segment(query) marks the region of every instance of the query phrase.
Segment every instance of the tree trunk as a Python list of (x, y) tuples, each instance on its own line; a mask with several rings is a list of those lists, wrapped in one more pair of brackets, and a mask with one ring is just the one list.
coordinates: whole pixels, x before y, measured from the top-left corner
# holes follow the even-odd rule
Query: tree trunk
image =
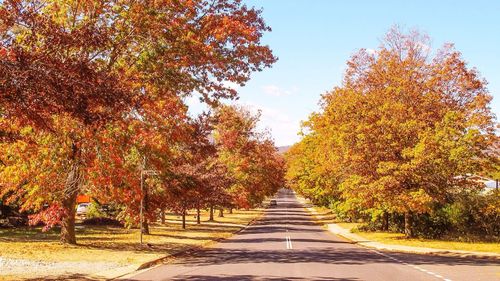
[(81, 183), (80, 162), (79, 164), (80, 156), (80, 151), (76, 143), (72, 143), (72, 154), (70, 159), (73, 163), (67, 177), (66, 184), (65, 182), (64, 196), (62, 200), (62, 206), (64, 209), (65, 213), (61, 221), (61, 225), (60, 242), (68, 244), (76, 244), (75, 226), (76, 204), (76, 199), (80, 190)]
[(209, 216), (209, 221), (214, 221), (214, 210), (213, 206), (210, 207)]
[(388, 213), (384, 211), (383, 215), (382, 216), (382, 230), (384, 231), (388, 231), (389, 229), (389, 215)]
[(182, 228), (185, 229), (186, 229), (186, 212), (187, 211), (183, 210), (182, 215)]
[(142, 224), (142, 234), (147, 235), (149, 235), (150, 234), (148, 221), (145, 217)]
[(201, 224), (200, 212), (200, 208), (198, 206), (197, 211), (197, 224)]
[(229, 214), (233, 214), (233, 208), (231, 208), (233, 207), (229, 208)]
[(165, 224), (165, 208), (162, 208), (160, 212), (160, 214), (161, 224)]
[(219, 211), (218, 217), (224, 217), (223, 210), (223, 208), (220, 208)]
[(66, 212), (66, 215), (62, 218), (61, 222), (61, 226), (60, 241), (67, 244), (76, 244), (75, 225), (75, 219), (76, 211), (75, 207), (76, 203), (76, 199), (78, 194), (78, 190), (70, 192), (72, 193), (65, 195), (67, 196), (63, 199), (63, 203), (62, 205)]
[(413, 225), (412, 227), (413, 221), (413, 217), (412, 213), (408, 211), (404, 215), (404, 229), (406, 238), (410, 238), (414, 236), (413, 229)]

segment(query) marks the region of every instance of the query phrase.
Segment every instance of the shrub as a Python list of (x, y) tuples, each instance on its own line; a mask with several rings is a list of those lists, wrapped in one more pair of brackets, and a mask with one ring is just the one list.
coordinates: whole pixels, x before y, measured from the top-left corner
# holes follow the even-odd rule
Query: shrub
[(87, 211), (86, 216), (87, 219), (96, 218), (106, 217), (106, 213), (102, 212), (100, 207), (96, 202), (92, 202), (89, 206)]
[[(436, 204), (431, 212), (415, 216), (414, 221), (414, 233), (419, 237), (435, 239), (438, 238), (444, 238), (463, 241), (475, 241), (479, 240), (486, 241), (500, 241), (500, 193), (496, 192), (492, 192), (485, 194), (474, 192), (462, 192), (453, 196), (448, 204)], [(402, 220), (399, 224), (403, 224)]]
[(123, 227), (123, 223), (115, 219), (110, 218), (106, 217), (94, 217), (92, 218), (88, 218), (84, 220), (83, 220), (82, 224), (85, 225), (97, 225), (116, 226)]

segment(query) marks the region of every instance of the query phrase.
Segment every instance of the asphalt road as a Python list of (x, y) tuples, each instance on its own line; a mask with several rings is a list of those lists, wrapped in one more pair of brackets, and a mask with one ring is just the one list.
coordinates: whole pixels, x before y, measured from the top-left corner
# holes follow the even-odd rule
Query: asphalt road
[(136, 275), (128, 280), (338, 280), (351, 281), (349, 280), (403, 280), (407, 281), (416, 280), (500, 280), (500, 262), (481, 260), (382, 252), (364, 248), (351, 243), (326, 231), (316, 224), (311, 216), (297, 200), (292, 192), (282, 189), (277, 196), (277, 206), (267, 210), (263, 218), (240, 233), (209, 248), (197, 252), (194, 256), (178, 259), (173, 263), (156, 267)]

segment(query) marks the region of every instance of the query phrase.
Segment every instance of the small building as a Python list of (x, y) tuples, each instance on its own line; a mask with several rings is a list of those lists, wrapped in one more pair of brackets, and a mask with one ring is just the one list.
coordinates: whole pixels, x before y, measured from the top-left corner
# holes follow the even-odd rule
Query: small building
[(90, 196), (86, 195), (78, 195), (76, 201), (77, 204), (84, 203), (90, 203), (91, 201), (91, 200)]
[(484, 190), (485, 192), (489, 192), (495, 190), (495, 189), (498, 190), (499, 186), (499, 180), (495, 180), (488, 178), (476, 175), (473, 175), (467, 178), (476, 182), (484, 184)]

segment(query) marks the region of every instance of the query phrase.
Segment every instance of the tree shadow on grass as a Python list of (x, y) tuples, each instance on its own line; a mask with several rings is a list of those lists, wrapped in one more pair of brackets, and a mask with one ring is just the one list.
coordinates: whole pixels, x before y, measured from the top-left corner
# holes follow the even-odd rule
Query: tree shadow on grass
[[(304, 278), (289, 277), (279, 276), (269, 276), (247, 275), (226, 276), (216, 275), (183, 275), (182, 277), (170, 279), (173, 280), (178, 280), (201, 281), (214, 281), (218, 280), (227, 281), (231, 280), (238, 281), (263, 280), (275, 281), (282, 280), (304, 280)], [(306, 280), (315, 281), (324, 281), (328, 280), (333, 281), (357, 281), (361, 279), (355, 278), (345, 278), (323, 277), (312, 277)]]
[(232, 232), (236, 231), (240, 229), (241, 228), (236, 226), (220, 225), (188, 225), (186, 229), (180, 231), (190, 231), (209, 232)]
[(121, 252), (123, 251), (128, 252), (134, 252), (140, 254), (148, 253), (165, 254), (169, 254), (180, 250), (189, 249), (193, 247), (194, 245), (172, 242), (164, 243), (160, 244), (148, 243), (141, 244), (138, 242), (122, 243), (124, 242), (114, 243), (110, 242), (108, 243), (79, 244), (80, 247), (88, 249), (103, 250), (107, 250)]
[[(235, 210), (234, 209), (232, 214), (228, 212), (227, 213), (225, 209), (224, 215), (228, 217), (234, 217), (240, 215), (251, 216), (255, 216), (263, 212), (260, 211), (254, 210), (245, 211)], [(180, 221), (182, 220), (182, 216), (177, 214), (171, 213), (167, 213), (166, 216), (168, 220), (176, 220)], [(196, 214), (196, 211), (192, 211), (187, 213), (186, 218), (191, 220)], [(208, 216), (208, 212), (202, 212), (201, 215), (202, 220), (206, 220)], [(214, 216), (217, 216), (218, 212), (218, 210), (214, 210)]]
[(41, 280), (48, 281), (61, 281), (65, 280), (70, 281), (98, 281), (105, 280), (107, 279), (93, 277), (83, 274), (63, 274), (65, 275), (52, 276), (38, 277), (26, 279), (22, 279), (25, 281), (37, 281)]
[(57, 241), (59, 238), (59, 229), (55, 229), (55, 228), (45, 232), (42, 231), (41, 227), (19, 227), (17, 228), (0, 229), (0, 241), (11, 242), (44, 242)]
[[(24, 227), (22, 228), (9, 229), (0, 231), (0, 241), (29, 243), (34, 242), (58, 242), (60, 237), (60, 228), (54, 228), (45, 232), (42, 231), (41, 227)], [(84, 239), (95, 239), (95, 237), (87, 237), (87, 235), (95, 234), (105, 236), (117, 234), (127, 234), (131, 233), (131, 230), (122, 228), (107, 226), (86, 226), (76, 228), (75, 232), (77, 236), (77, 240)]]
[(214, 240), (214, 237), (212, 236), (187, 236), (171, 234), (157, 233), (152, 233), (148, 235), (151, 236), (155, 236), (169, 238), (183, 240), (205, 240), (209, 241), (210, 240)]
[[(141, 245), (139, 242), (139, 231), (115, 227), (98, 226), (86, 227), (77, 231), (77, 245), (70, 245), (69, 248), (76, 248), (98, 250), (107, 250), (119, 252), (132, 252), (140, 254), (149, 253), (166, 255), (172, 253), (189, 249), (201, 246), (184, 242), (189, 240), (198, 241), (221, 241), (220, 235), (214, 234), (228, 234), (236, 231), (240, 229), (239, 227), (218, 225), (210, 226), (192, 226), (185, 230), (167, 227), (163, 230), (154, 228), (151, 229), (152, 234), (145, 236), (147, 242)], [(26, 244), (26, 247), (34, 247), (38, 243), (59, 243), (59, 234), (53, 230), (48, 233), (42, 233), (40, 228), (30, 228), (28, 229), (19, 229), (0, 232), (0, 242), (13, 242)], [(170, 238), (175, 241), (162, 241)], [(132, 235), (137, 236), (136, 242)], [(189, 234), (191, 235), (183, 235), (183, 233)]]

